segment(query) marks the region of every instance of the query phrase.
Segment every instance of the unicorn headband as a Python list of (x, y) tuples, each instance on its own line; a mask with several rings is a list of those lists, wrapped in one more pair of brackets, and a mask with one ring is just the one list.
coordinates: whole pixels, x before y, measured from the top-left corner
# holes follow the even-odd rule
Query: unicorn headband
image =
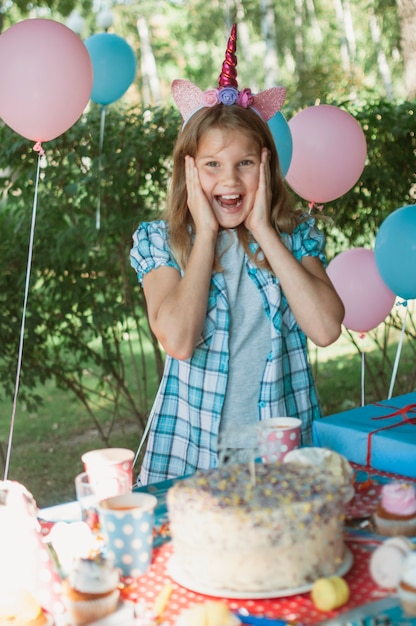
[(238, 91), (237, 72), (236, 68), (237, 64), (236, 50), (237, 38), (237, 25), (233, 24), (228, 42), (224, 60), (218, 82), (218, 88), (203, 91), (190, 81), (179, 79), (173, 81), (171, 88), (173, 98), (185, 122), (200, 108), (213, 106), (220, 103), (229, 106), (235, 104), (244, 108), (253, 108), (266, 122), (280, 110), (284, 102), (286, 94), (286, 88), (282, 87), (271, 88), (254, 95), (248, 87)]

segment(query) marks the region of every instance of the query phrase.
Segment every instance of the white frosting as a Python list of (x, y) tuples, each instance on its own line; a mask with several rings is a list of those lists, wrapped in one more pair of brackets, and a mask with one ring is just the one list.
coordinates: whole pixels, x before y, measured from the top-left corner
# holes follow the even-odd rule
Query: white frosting
[(416, 588), (416, 551), (410, 551), (406, 557), (403, 563), (401, 574), (401, 580), (406, 583)]
[(401, 572), (406, 555), (410, 549), (410, 544), (404, 541), (399, 541), (403, 538), (396, 537), (391, 540), (387, 540), (382, 544), (372, 553), (370, 561), (370, 573), (374, 581), (380, 586), (384, 588), (396, 588), (400, 580)]
[(406, 555), (412, 548), (413, 544), (406, 536), (394, 536), (384, 541), (384, 545), (388, 545), (395, 546), (400, 550)]
[(343, 456), (327, 448), (311, 447), (305, 447), (288, 452), (284, 459), (284, 463), (294, 463), (302, 465), (311, 465), (319, 467), (328, 471), (343, 482), (351, 482), (353, 477), (353, 470), (347, 459)]
[(112, 562), (101, 557), (93, 559), (87, 559), (81, 558), (76, 560), (68, 577), (68, 582), (71, 587), (83, 593), (105, 593), (116, 588), (119, 582), (119, 573), (114, 567)]
[(67, 575), (71, 570), (74, 560), (81, 558), (87, 558), (90, 553), (98, 547), (98, 540), (96, 536), (85, 522), (75, 522), (69, 523), (60, 521), (55, 523), (48, 536), (48, 541), (50, 541), (55, 551), (61, 568), (64, 575)]
[(352, 484), (354, 472), (351, 466), (346, 458), (340, 454), (326, 448), (312, 447), (305, 447), (288, 452), (284, 459), (284, 463), (292, 463), (300, 465), (317, 467), (330, 474), (338, 480), (339, 480), (342, 491), (344, 495), (344, 503), (348, 503), (355, 495), (354, 485)]
[(345, 553), (343, 537), (343, 504), (338, 481), (318, 468), (300, 466), (293, 464), (276, 463), (272, 464), (256, 464), (255, 481), (250, 478), (250, 468), (246, 465), (231, 465), (198, 473), (192, 477), (176, 483), (167, 493), (167, 501), (172, 539), (174, 550), (173, 565), (182, 578), (190, 580), (200, 588), (230, 590), (241, 592), (267, 592), (303, 586), (318, 578), (334, 575), (343, 562)]

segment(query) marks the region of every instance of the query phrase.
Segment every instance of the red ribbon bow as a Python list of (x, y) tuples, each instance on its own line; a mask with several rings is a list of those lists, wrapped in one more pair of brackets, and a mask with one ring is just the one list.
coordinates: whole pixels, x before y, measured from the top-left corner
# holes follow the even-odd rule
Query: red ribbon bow
[(401, 408), (397, 409), (393, 406), (383, 405), (376, 403), (376, 406), (382, 406), (386, 408), (396, 409), (394, 412), (384, 416), (371, 418), (371, 420), (382, 420), (398, 416), (400, 416), (403, 420), (390, 425), (381, 427), (369, 433), (368, 439), (366, 464), (370, 466), (372, 450), (372, 437), (378, 432), (395, 428), (407, 422), (416, 426), (416, 416), (412, 418), (408, 416), (408, 413), (412, 413), (416, 414), (416, 403), (410, 404)]

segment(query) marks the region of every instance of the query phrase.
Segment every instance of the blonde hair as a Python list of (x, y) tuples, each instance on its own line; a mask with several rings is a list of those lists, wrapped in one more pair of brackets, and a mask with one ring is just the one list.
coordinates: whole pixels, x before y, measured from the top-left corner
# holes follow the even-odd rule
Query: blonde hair
[[(185, 155), (196, 156), (199, 142), (204, 133), (213, 128), (229, 131), (245, 133), (257, 146), (260, 152), (264, 146), (270, 151), (271, 221), (277, 232), (292, 232), (300, 220), (299, 214), (294, 208), (294, 202), (288, 191), (281, 174), (277, 151), (273, 137), (267, 124), (254, 110), (235, 105), (230, 106), (219, 104), (212, 107), (200, 109), (189, 119), (179, 133), (173, 153), (173, 170), (165, 215), (169, 228), (170, 246), (177, 260), (184, 270), (189, 257), (195, 232), (195, 226), (187, 204), (187, 193), (185, 175)], [(243, 224), (237, 228), (238, 237), (245, 251), (259, 267), (269, 267), (267, 262), (259, 253), (253, 254), (249, 248), (250, 238), (249, 233)], [(216, 269), (220, 269), (218, 257), (213, 264)]]

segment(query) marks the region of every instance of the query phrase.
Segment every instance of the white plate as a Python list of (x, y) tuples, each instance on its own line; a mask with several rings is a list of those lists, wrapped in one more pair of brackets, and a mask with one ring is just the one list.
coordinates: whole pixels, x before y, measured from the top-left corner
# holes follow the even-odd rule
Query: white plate
[[(234, 589), (206, 587), (197, 583), (188, 577), (175, 562), (174, 554), (169, 561), (167, 569), (167, 573), (175, 582), (191, 591), (205, 595), (230, 599), (267, 599), (285, 597), (305, 593), (312, 589), (313, 583), (293, 588), (264, 591), (248, 591), (240, 592)], [(352, 565), (353, 561), (352, 554), (347, 548), (342, 566), (332, 575), (338, 576), (342, 576), (348, 572)]]

